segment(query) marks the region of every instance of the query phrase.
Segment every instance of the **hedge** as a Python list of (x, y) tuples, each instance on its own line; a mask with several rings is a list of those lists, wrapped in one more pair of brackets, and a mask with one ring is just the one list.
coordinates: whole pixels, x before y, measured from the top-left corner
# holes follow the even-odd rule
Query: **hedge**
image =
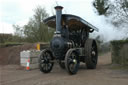
[(112, 63), (115, 64), (128, 65), (128, 40), (114, 40), (116, 41), (112, 41), (111, 43), (112, 47), (111, 45), (112, 49), (112, 56), (111, 54), (112, 58)]

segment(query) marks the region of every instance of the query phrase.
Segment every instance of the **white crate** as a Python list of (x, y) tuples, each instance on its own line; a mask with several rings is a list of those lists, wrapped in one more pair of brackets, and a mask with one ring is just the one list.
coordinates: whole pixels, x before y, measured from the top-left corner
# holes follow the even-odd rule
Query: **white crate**
[(20, 64), (21, 66), (25, 66), (26, 68), (28, 59), (30, 59), (30, 67), (29, 65), (30, 69), (38, 68), (38, 56), (39, 56), (41, 51), (33, 50), (26, 50), (28, 51), (24, 51), (20, 52)]

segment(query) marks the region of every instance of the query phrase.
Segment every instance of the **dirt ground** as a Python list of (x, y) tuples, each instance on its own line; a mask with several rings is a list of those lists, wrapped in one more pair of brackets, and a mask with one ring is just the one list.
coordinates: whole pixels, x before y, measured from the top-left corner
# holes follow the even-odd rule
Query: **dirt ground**
[(60, 66), (56, 65), (55, 65), (51, 73), (45, 74), (40, 72), (39, 69), (28, 71), (24, 70), (20, 67), (17, 65), (10, 65), (0, 66), (0, 85), (128, 85), (128, 71), (120, 70), (114, 70), (110, 68), (111, 66), (111, 60), (110, 53), (107, 53), (107, 54), (100, 56), (99, 57), (98, 66), (97, 64), (97, 69), (93, 70), (87, 70), (84, 64), (81, 64), (80, 68), (77, 74), (75, 75), (70, 75), (64, 70), (58, 67)]

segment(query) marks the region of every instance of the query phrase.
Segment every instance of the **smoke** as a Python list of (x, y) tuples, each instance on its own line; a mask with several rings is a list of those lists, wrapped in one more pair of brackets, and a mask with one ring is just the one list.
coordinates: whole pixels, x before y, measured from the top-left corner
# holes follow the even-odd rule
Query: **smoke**
[[(113, 21), (112, 17), (106, 17), (102, 15), (103, 16), (99, 16), (96, 12), (95, 14), (96, 11), (92, 4), (92, 1), (94, 0), (89, 0), (91, 1), (87, 0), (89, 1), (87, 2), (79, 2), (80, 3), (81, 3), (81, 6), (79, 7), (72, 6), (72, 8), (70, 7), (71, 10), (76, 9), (74, 10), (78, 10), (74, 12), (71, 14), (75, 14), (81, 17), (93, 25), (99, 29), (99, 32), (95, 32), (90, 35), (93, 36), (95, 38), (98, 36), (100, 36), (100, 39), (104, 41), (102, 42), (108, 42), (114, 40), (120, 40), (128, 38), (128, 32), (127, 34), (128, 30), (127, 29), (128, 25), (124, 23), (125, 24), (121, 24), (119, 27), (115, 27), (111, 22)], [(77, 5), (78, 2), (76, 2), (72, 3), (75, 5)]]
[(95, 32), (90, 35), (94, 37), (95, 37), (99, 35), (101, 40), (103, 40), (103, 42), (108, 42), (114, 40), (119, 40), (126, 39), (128, 36), (126, 32), (126, 27), (128, 26), (122, 26), (116, 27), (110, 22), (109, 21), (113, 20), (110, 18), (104, 17), (106, 16), (101, 16), (95, 15), (95, 17), (93, 21), (90, 21), (90, 23), (97, 27), (99, 30), (99, 32)]
[(62, 1), (62, 3), (60, 0), (59, 4), (63, 6), (65, 8), (62, 10), (66, 10), (66, 13), (76, 15), (82, 17), (82, 18), (90, 23), (99, 29), (99, 32), (95, 32), (91, 33), (91, 37), (96, 38), (98, 36), (100, 36), (100, 39), (104, 41), (102, 42), (108, 42), (113, 40), (117, 40), (126, 39), (128, 36), (126, 33), (127, 28), (128, 26), (124, 25), (126, 26), (123, 25), (118, 27), (116, 27), (110, 22), (112, 22), (112, 18), (110, 17), (100, 16), (96, 14), (98, 13), (95, 13), (96, 11), (92, 4), (93, 0), (75, 0), (71, 1), (73, 0), (70, 1), (68, 0), (68, 4), (66, 1)]

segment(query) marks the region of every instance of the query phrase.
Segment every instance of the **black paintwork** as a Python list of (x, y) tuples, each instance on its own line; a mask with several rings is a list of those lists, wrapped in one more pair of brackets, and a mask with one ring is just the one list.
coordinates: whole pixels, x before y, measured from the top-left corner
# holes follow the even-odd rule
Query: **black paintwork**
[[(85, 20), (77, 16), (69, 14), (62, 14), (62, 21), (66, 23), (67, 26), (68, 24), (68, 28), (72, 30), (77, 29), (78, 29), (78, 30), (83, 28), (88, 29), (93, 29), (97, 31), (99, 31), (99, 29), (89, 23)], [(44, 23), (48, 25), (50, 27), (55, 28), (56, 26), (56, 21), (55, 23), (56, 19), (56, 16), (52, 16), (44, 20)]]
[(50, 47), (53, 55), (56, 59), (63, 60), (65, 59), (65, 55), (67, 51), (71, 48), (80, 48), (84, 47), (85, 42), (88, 38), (89, 36), (89, 32), (93, 32), (94, 30), (98, 31), (98, 29), (94, 26), (89, 23), (83, 19), (77, 16), (69, 14), (61, 14), (62, 12), (62, 8), (64, 7), (58, 6), (56, 8), (55, 6), (56, 12), (56, 16), (52, 16), (44, 20), (44, 23), (48, 25), (49, 27), (56, 28), (56, 31), (53, 38), (50, 43)]

